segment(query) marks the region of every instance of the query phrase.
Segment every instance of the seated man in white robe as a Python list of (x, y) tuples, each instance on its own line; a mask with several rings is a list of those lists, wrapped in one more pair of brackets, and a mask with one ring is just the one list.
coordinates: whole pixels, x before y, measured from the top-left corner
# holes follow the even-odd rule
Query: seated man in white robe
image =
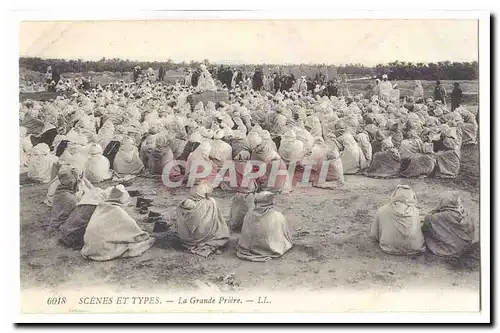
[(211, 186), (205, 183), (200, 183), (192, 188), (190, 192), (190, 197), (181, 203), (177, 210), (176, 220), (178, 235), (185, 249), (190, 252), (207, 258), (212, 253), (220, 253), (220, 249), (226, 245), (229, 239), (229, 228), (216, 201), (208, 196), (211, 190)]
[(211, 151), (209, 157), (216, 163), (220, 166), (226, 161), (232, 159), (232, 149), (231, 145), (223, 141), (224, 135), (224, 131), (220, 130), (215, 133), (214, 138), (211, 143)]
[(86, 228), (84, 239), (84, 245), (81, 251), (82, 256), (87, 259), (98, 261), (105, 261), (120, 258), (138, 257), (153, 246), (155, 239), (146, 232), (140, 229), (136, 222), (122, 207), (130, 202), (130, 196), (121, 184), (112, 189), (106, 201), (98, 204)]
[(50, 226), (55, 230), (63, 223), (64, 223), (71, 213), (80, 199), (83, 192), (79, 191), (78, 183), (82, 180), (82, 171), (70, 165), (65, 165), (59, 172), (57, 177), (60, 182), (55, 191), (53, 199), (53, 203), (50, 216)]
[(264, 191), (256, 195), (254, 202), (256, 207), (247, 213), (244, 219), (242, 229), (237, 248), (237, 254), (238, 258), (251, 261), (266, 261), (280, 257), (293, 247), (287, 221), (283, 214), (274, 208), (274, 202), (275, 194), (270, 192)]
[(119, 176), (126, 175), (136, 175), (143, 171), (144, 166), (140, 157), (137, 147), (136, 147), (133, 139), (129, 137), (125, 137), (114, 160), (113, 164), (113, 168)]
[(282, 137), (282, 138), (278, 152), (284, 162), (288, 165), (301, 162), (304, 157), (304, 147), (303, 142), (297, 139), (295, 131), (289, 129)]
[(86, 162), (85, 171), (85, 175), (88, 180), (92, 183), (98, 183), (112, 178), (113, 174), (110, 168), (110, 162), (106, 157), (102, 155), (103, 151), (102, 147), (99, 144), (95, 143), (91, 145), (89, 153), (90, 157)]
[(416, 207), (417, 201), (416, 197), (410, 186), (404, 185), (398, 185), (390, 198), (390, 202), (378, 209), (371, 231), (371, 237), (377, 241), (382, 251), (390, 254), (405, 255), (409, 255), (424, 252), (426, 248), (422, 231), (422, 222), (420, 219), (418, 208)]
[(50, 149), (46, 143), (40, 143), (33, 148), (30, 152), (29, 160), (28, 165), (28, 178), (38, 182), (45, 183), (49, 183), (53, 178), (53, 169), (58, 159), (54, 154), (51, 154)]

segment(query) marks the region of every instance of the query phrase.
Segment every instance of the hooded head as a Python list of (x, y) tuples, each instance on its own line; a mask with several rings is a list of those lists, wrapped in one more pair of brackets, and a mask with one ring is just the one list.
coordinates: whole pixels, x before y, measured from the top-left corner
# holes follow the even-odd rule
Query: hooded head
[(156, 137), (152, 135), (149, 135), (145, 140), (143, 146), (144, 144), (145, 149), (149, 150), (150, 151), (155, 148), (156, 142)]
[(433, 144), (429, 142), (425, 142), (423, 145), (422, 149), (424, 154), (430, 154), (434, 153)]
[(129, 203), (130, 199), (130, 197), (129, 193), (125, 190), (124, 186), (120, 184), (112, 188), (109, 195), (108, 196), (107, 201), (109, 201), (125, 205)]
[(199, 131), (196, 131), (192, 133), (189, 139), (190, 142), (196, 142), (201, 143), (203, 139)]
[(262, 191), (264, 192), (257, 193), (254, 198), (255, 208), (258, 209), (262, 210), (263, 209), (267, 210), (273, 208), (275, 204), (275, 200), (276, 194), (268, 191)]
[(76, 186), (78, 179), (79, 179), (82, 172), (72, 164), (67, 164), (59, 170), (58, 175), (59, 182), (60, 182), (62, 186), (67, 187), (71, 187)]
[(206, 183), (202, 182), (192, 187), (190, 191), (190, 199), (194, 200), (198, 200), (208, 198), (208, 196), (211, 192), (212, 189), (210, 185)]
[(420, 228), (420, 226), (415, 224), (420, 222), (414, 219), (416, 212), (417, 199), (411, 187), (407, 185), (398, 185), (391, 196), (390, 201), (392, 220), (395, 226), (404, 236), (409, 236), (414, 228)]
[(124, 137), (122, 141), (122, 146), (121, 144), (120, 150), (127, 152), (133, 151), (135, 147), (135, 144), (133, 139), (129, 137)]
[(216, 140), (220, 140), (224, 138), (224, 132), (223, 130), (219, 130), (215, 133), (214, 138)]
[(255, 131), (251, 131), (247, 136), (247, 140), (250, 147), (250, 149), (254, 149), (259, 145), (261, 144), (262, 140), (262, 139), (259, 134)]
[(193, 154), (201, 157), (205, 159), (208, 159), (210, 155), (211, 149), (212, 148), (210, 142), (208, 141), (204, 141), (197, 147), (193, 153)]
[(271, 137), (269, 131), (265, 130), (261, 131), (260, 135), (262, 140), (271, 140)]
[(315, 137), (314, 140), (314, 145), (322, 145), (324, 144), (324, 140), (323, 138), (318, 136), (319, 137)]
[(103, 152), (103, 150), (101, 146), (97, 143), (93, 143), (90, 148), (89, 150), (89, 154), (94, 156), (97, 155), (101, 155)]
[(50, 153), (50, 149), (48, 145), (45, 143), (38, 143), (33, 149), (33, 153), (37, 155), (47, 155)]
[(417, 199), (415, 194), (412, 189), (409, 185), (397, 185), (396, 189), (393, 192), (390, 200), (391, 204), (402, 203), (409, 206), (413, 206), (417, 204)]
[(292, 140), (296, 139), (296, 134), (294, 130), (290, 129), (281, 137), (285, 140)]
[(442, 196), (441, 201), (439, 206), (439, 210), (443, 210), (447, 209), (456, 210), (463, 212), (464, 210), (462, 202), (458, 192), (456, 191), (446, 191)]
[(381, 147), (382, 151), (384, 151), (391, 148), (394, 148), (394, 145), (392, 141), (392, 137), (388, 136), (390, 137), (385, 138), (381, 143)]

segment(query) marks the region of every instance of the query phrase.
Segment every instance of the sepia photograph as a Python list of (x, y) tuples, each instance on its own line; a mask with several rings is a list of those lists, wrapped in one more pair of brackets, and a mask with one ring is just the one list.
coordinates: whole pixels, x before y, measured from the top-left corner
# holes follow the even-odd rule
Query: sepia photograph
[(480, 219), (481, 190), (480, 154), (488, 154), (480, 139), (481, 126), (489, 127), (489, 108), (480, 104), (480, 94), (486, 93), (480, 83), (480, 19), (470, 18), (200, 19), (126, 20), (24, 20), (18, 24), (18, 70), (21, 312), (25, 314), (72, 313), (339, 312), (481, 312), (482, 251), (486, 251), (482, 230), (490, 221)]

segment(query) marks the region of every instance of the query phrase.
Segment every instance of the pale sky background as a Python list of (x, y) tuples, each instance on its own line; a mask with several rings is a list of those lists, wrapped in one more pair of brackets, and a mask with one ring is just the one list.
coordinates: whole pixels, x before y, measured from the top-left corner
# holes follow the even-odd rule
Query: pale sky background
[(165, 61), (171, 59), (176, 62), (208, 59), (212, 62), (259, 64), (257, 63), (324, 63), (336, 65), (351, 63), (370, 65), (398, 60), (416, 62), (459, 61), (478, 61), (478, 20), (472, 20), (401, 19), (367, 20), (346, 20), (210, 21), (78, 21), (21, 22), (19, 33), (19, 56), (32, 56), (47, 58), (98, 60), (103, 57), (136, 60)]

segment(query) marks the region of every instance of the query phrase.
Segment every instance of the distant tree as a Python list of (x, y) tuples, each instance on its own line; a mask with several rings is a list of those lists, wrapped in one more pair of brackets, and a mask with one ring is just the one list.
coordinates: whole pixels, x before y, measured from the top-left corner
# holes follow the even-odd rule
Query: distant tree
[[(478, 62), (453, 62), (447, 61), (426, 64), (421, 62), (415, 63), (399, 61), (394, 61), (386, 64), (378, 64), (373, 67), (365, 66), (361, 64), (343, 64), (336, 66), (321, 64), (313, 65), (309, 64), (287, 65), (266, 64), (261, 66), (273, 72), (280, 72), (284, 75), (288, 75), (292, 72), (302, 75), (307, 75), (313, 78), (319, 72), (334, 72), (351, 76), (370, 76), (375, 75), (379, 77), (384, 74), (389, 74), (391, 79), (404, 80), (434, 80), (438, 79), (447, 80), (473, 80), (478, 79)], [(169, 70), (174, 70), (187, 67), (198, 68), (203, 63), (211, 68), (208, 58), (201, 62), (195, 61), (176, 63), (169, 59), (165, 62), (141, 62), (115, 58), (111, 59), (102, 58), (98, 61), (69, 60), (57, 59), (42, 59), (38, 57), (20, 57), (19, 62), (19, 67), (42, 73), (45, 73), (48, 66), (52, 66), (58, 69), (60, 73), (83, 72), (101, 72), (105, 71), (122, 73), (129, 72), (136, 66), (146, 69), (150, 67), (156, 70), (162, 65)], [(227, 65), (233, 68), (237, 68), (247, 73), (257, 66), (248, 65)]]

